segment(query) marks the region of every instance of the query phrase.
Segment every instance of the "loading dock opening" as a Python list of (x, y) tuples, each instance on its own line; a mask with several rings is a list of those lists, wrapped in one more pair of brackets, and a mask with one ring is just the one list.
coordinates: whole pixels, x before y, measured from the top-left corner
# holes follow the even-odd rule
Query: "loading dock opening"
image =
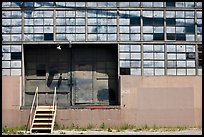
[(106, 45), (108, 44), (72, 44), (71, 48), (68, 44), (61, 44), (61, 50), (57, 50), (57, 44), (51, 45), (24, 45), (24, 63), (25, 73), (24, 80), (25, 84), (24, 99), (24, 106), (31, 106), (32, 101), (34, 94), (34, 92), (37, 85), (39, 88), (39, 104), (43, 105), (47, 105), (52, 103), (52, 99), (54, 87), (57, 87), (57, 99), (59, 107), (63, 107), (95, 105), (118, 105), (119, 101), (118, 84), (118, 45), (112, 44)]

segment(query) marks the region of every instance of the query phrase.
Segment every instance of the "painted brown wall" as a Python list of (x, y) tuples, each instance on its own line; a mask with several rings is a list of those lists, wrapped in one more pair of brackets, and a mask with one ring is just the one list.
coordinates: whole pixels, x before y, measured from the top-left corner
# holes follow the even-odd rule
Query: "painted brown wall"
[[(86, 127), (89, 123), (98, 126), (104, 123), (109, 126), (119, 126), (126, 123), (136, 125), (142, 125), (146, 124), (150, 126), (154, 124), (161, 126), (201, 126), (202, 116), (202, 76), (160, 76), (152, 77), (124, 76), (120, 76), (121, 99), (120, 97), (121, 107), (118, 109), (59, 109), (57, 111), (56, 122), (60, 125), (69, 126), (73, 124)], [(2, 126), (15, 127), (19, 127), (25, 125), (28, 119), (29, 109), (20, 109), (21, 85), (21, 77), (13, 77), (3, 76), (2, 79)]]

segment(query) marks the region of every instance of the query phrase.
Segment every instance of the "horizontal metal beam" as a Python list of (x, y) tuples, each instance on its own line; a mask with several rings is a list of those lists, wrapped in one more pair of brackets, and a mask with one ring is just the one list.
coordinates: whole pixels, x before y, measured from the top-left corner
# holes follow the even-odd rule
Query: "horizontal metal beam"
[[(84, 41), (80, 42), (76, 41), (72, 41), (71, 44), (202, 44), (202, 42), (198, 42), (194, 41), (195, 42), (178, 41), (155, 41), (151, 42), (145, 41), (129, 42), (131, 41), (122, 42), (112, 41), (113, 42), (105, 41), (106, 42), (100, 41)], [(5, 41), (1, 43), (3, 44), (1, 45), (5, 45), (9, 44), (13, 45), (30, 44), (69, 44), (69, 41), (45, 41), (35, 42), (31, 41), (19, 42), (8, 42), (10, 41), (6, 42)]]

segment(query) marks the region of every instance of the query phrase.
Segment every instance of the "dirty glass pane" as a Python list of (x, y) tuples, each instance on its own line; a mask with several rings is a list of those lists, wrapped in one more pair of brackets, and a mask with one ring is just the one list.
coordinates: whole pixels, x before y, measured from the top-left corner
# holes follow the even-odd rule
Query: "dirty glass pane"
[(2, 53), (2, 60), (11, 60), (11, 53)]
[(130, 49), (130, 45), (119, 45), (119, 50), (122, 51), (128, 51), (129, 53)]
[(154, 57), (155, 61), (156, 59), (160, 60), (164, 60), (164, 53), (154, 53)]
[(119, 7), (129, 7), (129, 2), (119, 2)]
[(140, 41), (140, 34), (130, 34), (130, 40), (133, 41)]
[(164, 67), (164, 61), (154, 61), (154, 67)]
[(131, 61), (131, 67), (141, 67), (141, 61)]
[(186, 61), (177, 61), (177, 67), (186, 67)]
[(141, 75), (141, 69), (137, 68), (131, 68), (131, 75)]
[(196, 70), (194, 69), (187, 69), (187, 75), (195, 75), (196, 74)]
[(143, 51), (146, 52), (153, 51), (153, 45), (143, 45)]
[(154, 67), (154, 62), (152, 61), (144, 61), (144, 62), (143, 66), (146, 67)]
[(120, 40), (123, 41), (129, 41), (129, 34), (120, 34)]
[(176, 58), (176, 54), (170, 53), (172, 54), (168, 53), (167, 55), (167, 59), (170, 60), (175, 60)]
[(120, 59), (130, 59), (130, 53), (120, 53)]
[(153, 53), (143, 53), (143, 58), (146, 59), (153, 59)]
[(164, 75), (164, 69), (155, 69), (155, 75)]
[(141, 53), (131, 53), (131, 59), (141, 59)]
[(141, 2), (143, 8), (144, 7), (153, 7), (153, 2)]
[(120, 60), (120, 67), (125, 68), (130, 67), (130, 61), (126, 61)]
[(187, 63), (187, 67), (195, 67), (195, 61), (186, 61)]
[(176, 69), (167, 69), (167, 75), (176, 75)]
[(167, 52), (176, 52), (176, 46), (174, 45), (166, 45), (167, 47)]
[(130, 33), (140, 33), (140, 27), (138, 26), (130, 26)]
[(21, 41), (21, 34), (14, 34), (12, 35), (11, 36), (11, 41)]
[(129, 26), (120, 26), (120, 33), (129, 33)]
[(144, 68), (144, 75), (150, 76), (148, 75), (154, 75), (154, 69), (148, 69), (150, 68), (146, 69), (148, 68)]
[(186, 69), (177, 69), (177, 75), (186, 75)]
[[(2, 61), (2, 68), (10, 68), (10, 61)], [(3, 59), (2, 58), (2, 60), (3, 60)]]
[(140, 49), (140, 45), (131, 45), (131, 52), (140, 52), (141, 50)]
[(153, 41), (153, 35), (149, 34), (144, 34), (143, 37), (144, 41)]
[(143, 33), (153, 33), (153, 26), (143, 26)]
[(163, 7), (163, 2), (153, 2), (153, 7)]
[(2, 76), (10, 76), (10, 69), (2, 69)]
[(117, 34), (108, 34), (108, 41), (116, 41), (117, 36), (115, 35)]
[(143, 16), (146, 17), (151, 17), (152, 19), (153, 15), (153, 11), (143, 11)]

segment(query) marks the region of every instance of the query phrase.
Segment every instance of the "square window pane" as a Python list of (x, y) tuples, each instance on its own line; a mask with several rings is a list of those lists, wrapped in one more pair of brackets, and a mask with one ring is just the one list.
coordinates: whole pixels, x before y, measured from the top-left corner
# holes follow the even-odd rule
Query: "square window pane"
[(153, 33), (153, 26), (143, 26), (143, 33)]
[(122, 51), (128, 51), (129, 53), (130, 49), (130, 45), (119, 45), (119, 50)]
[(164, 69), (155, 69), (155, 75), (164, 75)]
[(154, 69), (149, 69), (145, 68), (144, 71), (144, 75), (146, 76), (150, 76), (154, 75)]
[(120, 67), (126, 68), (127, 66), (129, 69), (130, 65), (130, 61), (126, 61), (120, 60)]
[(131, 45), (131, 52), (140, 52), (141, 50), (140, 49), (140, 45)]
[(130, 53), (120, 53), (120, 59), (130, 59)]
[(146, 52), (152, 52), (153, 50), (153, 45), (143, 45), (143, 51)]
[(164, 67), (164, 61), (154, 61), (154, 67)]
[(131, 61), (131, 67), (141, 67), (141, 61)]
[(177, 75), (186, 75), (186, 69), (177, 69)]
[(140, 61), (141, 57), (141, 54), (139, 53), (131, 53), (131, 59), (139, 59)]
[(187, 75), (195, 75), (196, 73), (195, 69), (187, 69)]
[(131, 75), (141, 75), (141, 69), (135, 68), (131, 68)]
[(145, 34), (143, 35), (144, 41), (153, 41), (153, 35), (149, 34)]
[(176, 75), (176, 69), (167, 69), (167, 75)]
[(130, 41), (140, 41), (140, 34), (130, 34)]
[(143, 65), (145, 68), (154, 67), (154, 65), (153, 61), (144, 61), (144, 64)]

